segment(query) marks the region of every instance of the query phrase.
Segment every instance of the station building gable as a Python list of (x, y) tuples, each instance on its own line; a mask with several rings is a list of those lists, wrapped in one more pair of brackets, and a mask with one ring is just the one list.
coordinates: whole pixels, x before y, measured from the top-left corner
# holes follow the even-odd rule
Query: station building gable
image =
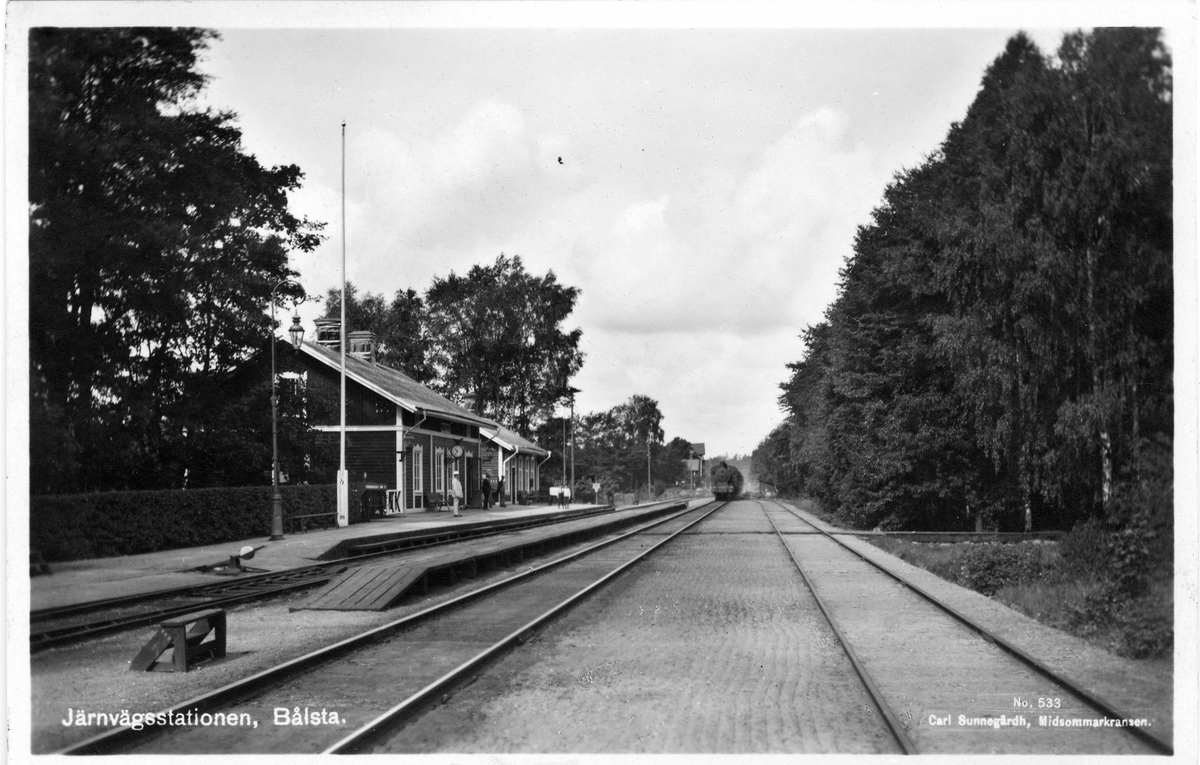
[[(352, 332), (346, 360), (346, 466), (352, 481), (365, 481), (368, 491), (384, 495), (392, 506), (407, 509), (425, 508), (435, 495), (448, 496), (453, 476), (457, 470), (468, 505), (481, 503), (480, 487), (486, 459), (495, 459), (496, 448), (480, 432), (481, 427), (496, 427), (494, 423), (475, 414), (397, 371), (375, 361), (373, 333)], [(341, 399), (341, 357), (334, 332), (328, 332), (328, 321), (318, 328), (318, 342), (303, 342), (301, 362), (310, 393), (335, 402)], [(340, 438), (340, 415), (336, 406), (325, 420), (313, 423), (314, 428), (335, 440)]]

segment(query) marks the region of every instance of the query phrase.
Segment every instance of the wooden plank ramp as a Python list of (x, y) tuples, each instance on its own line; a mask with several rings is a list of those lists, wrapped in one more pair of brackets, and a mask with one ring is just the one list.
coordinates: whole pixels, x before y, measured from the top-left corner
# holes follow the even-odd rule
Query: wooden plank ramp
[(427, 567), (408, 564), (394, 563), (352, 569), (333, 580), (304, 603), (289, 610), (372, 610), (379, 611), (386, 610), (426, 573)]
[[(332, 581), (301, 605), (292, 607), (290, 611), (309, 610), (385, 610), (395, 605), (410, 587), (424, 577), (442, 571), (469, 577), (477, 575), (479, 564), (506, 558), (521, 561), (528, 555), (532, 556), (545, 546), (580, 530), (546, 527), (515, 529), (510, 533), (496, 537), (467, 540), (449, 550), (432, 553), (417, 553), (409, 556), (408, 561), (378, 564), (352, 569)], [(606, 526), (614, 522), (615, 515), (600, 516), (578, 519), (594, 526)], [(678, 509), (687, 505), (664, 505), (646, 513), (651, 516)], [(641, 514), (623, 517), (636, 520)]]

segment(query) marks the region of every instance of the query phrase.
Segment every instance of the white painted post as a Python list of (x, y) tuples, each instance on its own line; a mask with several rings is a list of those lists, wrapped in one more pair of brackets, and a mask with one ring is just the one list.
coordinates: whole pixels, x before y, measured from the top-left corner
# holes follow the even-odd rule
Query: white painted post
[(349, 506), (348, 483), (348, 470), (339, 470), (337, 473), (337, 521), (338, 527), (345, 527), (349, 525)]

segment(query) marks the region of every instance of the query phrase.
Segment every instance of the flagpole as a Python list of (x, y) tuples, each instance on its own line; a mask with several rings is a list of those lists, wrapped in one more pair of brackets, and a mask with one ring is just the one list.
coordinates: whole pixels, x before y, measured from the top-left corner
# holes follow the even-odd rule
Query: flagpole
[(341, 206), (342, 228), (341, 291), (339, 336), (340, 358), (341, 365), (340, 384), (340, 459), (337, 477), (337, 523), (339, 527), (349, 526), (349, 509), (348, 476), (346, 465), (346, 339), (348, 335), (346, 328), (346, 227), (345, 200), (345, 121), (343, 121), (341, 135)]

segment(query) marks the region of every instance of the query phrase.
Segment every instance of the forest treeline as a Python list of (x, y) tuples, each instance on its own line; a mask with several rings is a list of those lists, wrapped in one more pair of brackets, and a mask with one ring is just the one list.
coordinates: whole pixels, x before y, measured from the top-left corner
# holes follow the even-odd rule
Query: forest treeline
[(1092, 517), (1135, 533), (1140, 540), (1169, 537), (1172, 510), (1173, 368), (1172, 102), (1171, 60), (1157, 29), (1121, 28), (1068, 34), (1054, 57), (1045, 55), (1021, 33), (988, 68), (970, 110), (922, 165), (897, 174), (869, 223), (860, 227), (840, 281), (838, 296), (820, 323), (804, 330), (805, 357), (792, 365), (780, 399), (787, 418), (755, 449), (755, 475), (789, 493), (807, 495), (851, 526), (905, 529), (1063, 529)]

